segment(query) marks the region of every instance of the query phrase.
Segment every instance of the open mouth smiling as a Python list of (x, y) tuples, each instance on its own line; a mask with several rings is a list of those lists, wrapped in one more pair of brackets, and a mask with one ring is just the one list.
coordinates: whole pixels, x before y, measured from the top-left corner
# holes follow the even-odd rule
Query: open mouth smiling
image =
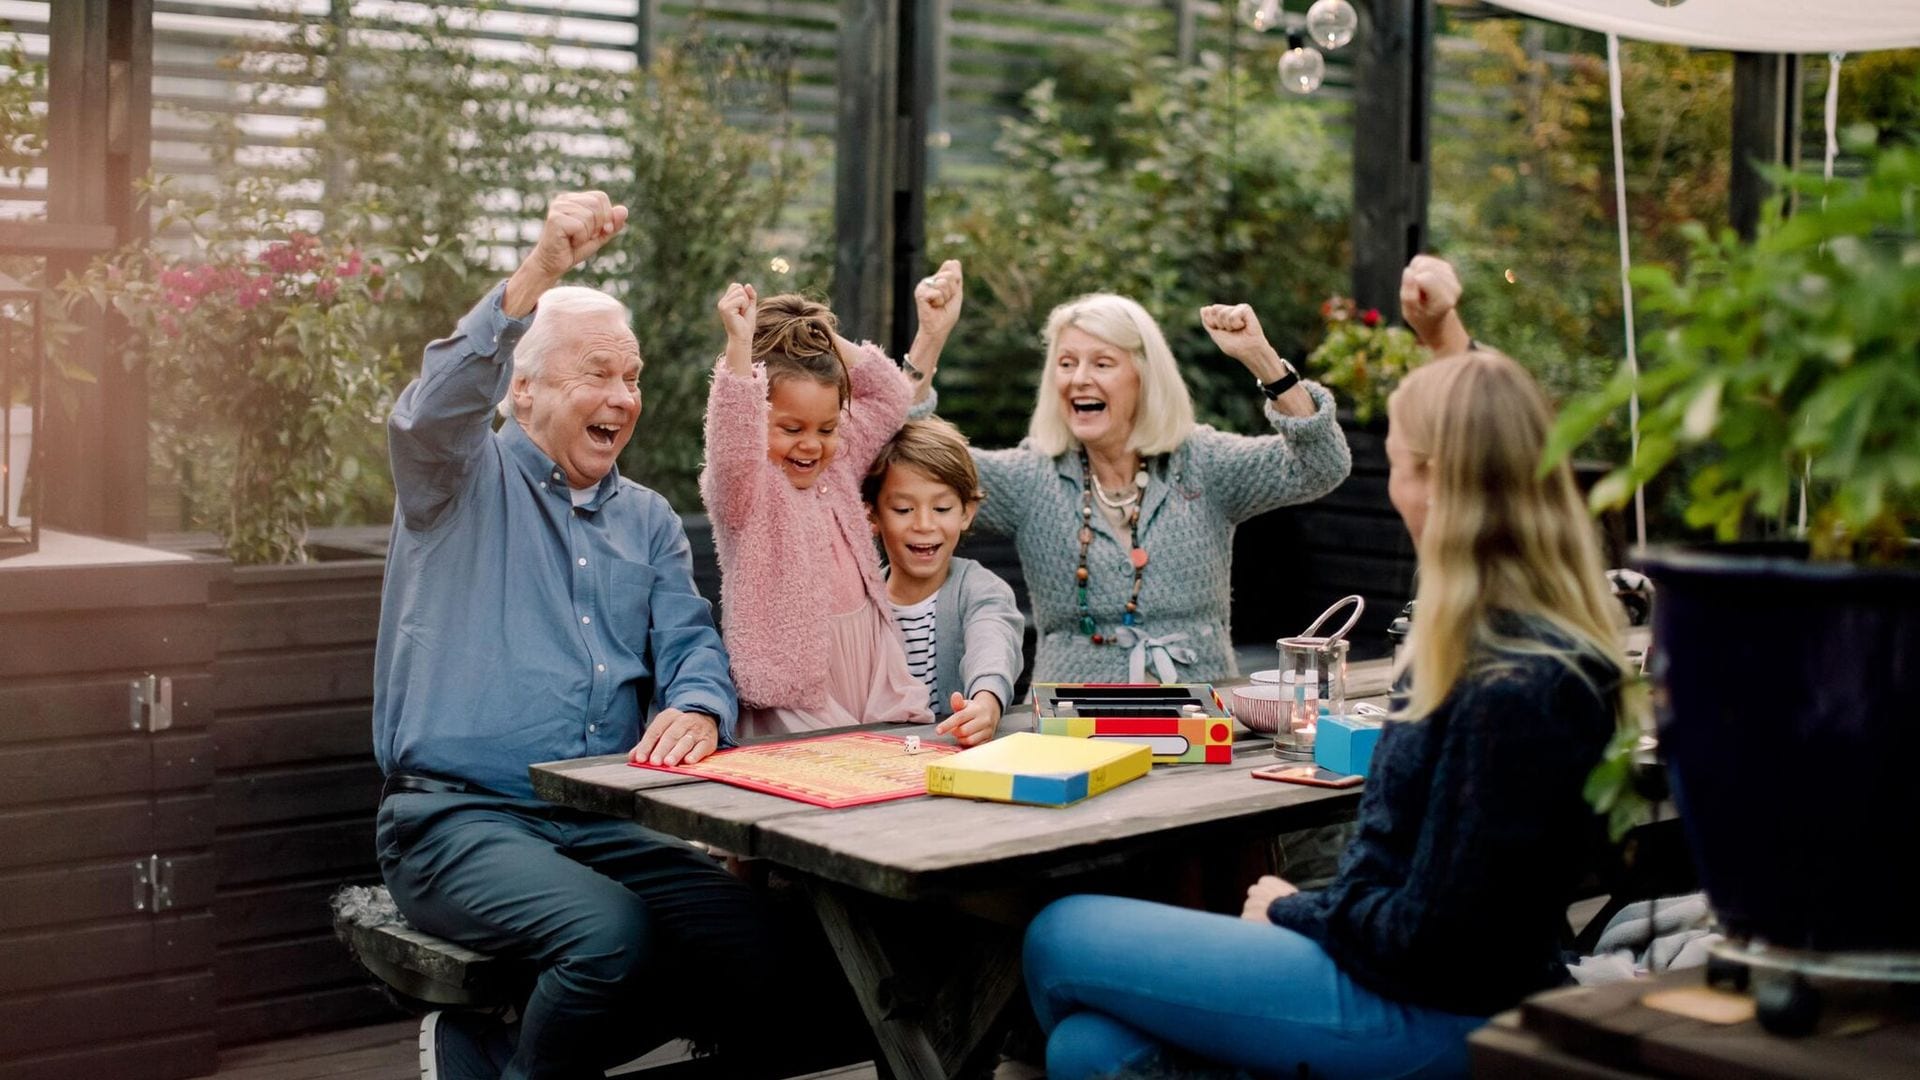
[(1074, 413), (1081, 415), (1093, 415), (1106, 411), (1106, 401), (1092, 398), (1074, 398), (1071, 402)]
[(603, 447), (611, 447), (617, 437), (618, 428), (612, 425), (598, 424), (589, 424), (586, 430), (589, 438), (597, 445)]

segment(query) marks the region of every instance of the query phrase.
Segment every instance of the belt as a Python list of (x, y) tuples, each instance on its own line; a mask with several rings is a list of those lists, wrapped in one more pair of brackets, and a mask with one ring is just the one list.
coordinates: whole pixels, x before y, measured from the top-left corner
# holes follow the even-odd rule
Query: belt
[(500, 797), (499, 792), (468, 782), (418, 773), (396, 772), (386, 776), (381, 793), (382, 800), (392, 795), (404, 793), (435, 794), (478, 794)]

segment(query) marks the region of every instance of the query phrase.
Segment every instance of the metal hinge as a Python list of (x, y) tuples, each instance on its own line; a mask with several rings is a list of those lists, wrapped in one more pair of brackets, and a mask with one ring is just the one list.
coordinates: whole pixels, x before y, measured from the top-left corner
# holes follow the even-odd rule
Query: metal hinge
[(129, 701), (131, 726), (134, 730), (163, 731), (172, 727), (172, 689), (171, 678), (150, 674), (129, 682)]
[(173, 861), (155, 855), (151, 855), (144, 859), (133, 863), (134, 877), (133, 897), (135, 911), (157, 912), (170, 909), (174, 906), (173, 885)]

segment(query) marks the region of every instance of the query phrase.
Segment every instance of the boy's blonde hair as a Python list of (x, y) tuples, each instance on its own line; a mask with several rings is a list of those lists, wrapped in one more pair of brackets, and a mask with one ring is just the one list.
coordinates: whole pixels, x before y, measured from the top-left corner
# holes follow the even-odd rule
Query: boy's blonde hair
[(935, 417), (908, 421), (880, 451), (863, 483), (862, 494), (868, 505), (875, 505), (888, 470), (897, 464), (913, 467), (934, 480), (953, 489), (966, 504), (978, 503), (984, 496), (966, 438), (951, 422)]

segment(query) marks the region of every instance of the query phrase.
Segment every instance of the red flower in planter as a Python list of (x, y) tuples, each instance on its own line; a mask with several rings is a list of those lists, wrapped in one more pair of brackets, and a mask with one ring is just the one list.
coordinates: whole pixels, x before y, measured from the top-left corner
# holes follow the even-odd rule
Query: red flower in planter
[(1375, 308), (1369, 308), (1362, 314), (1362, 321), (1364, 325), (1370, 328), (1379, 326), (1382, 320), (1379, 310)]

